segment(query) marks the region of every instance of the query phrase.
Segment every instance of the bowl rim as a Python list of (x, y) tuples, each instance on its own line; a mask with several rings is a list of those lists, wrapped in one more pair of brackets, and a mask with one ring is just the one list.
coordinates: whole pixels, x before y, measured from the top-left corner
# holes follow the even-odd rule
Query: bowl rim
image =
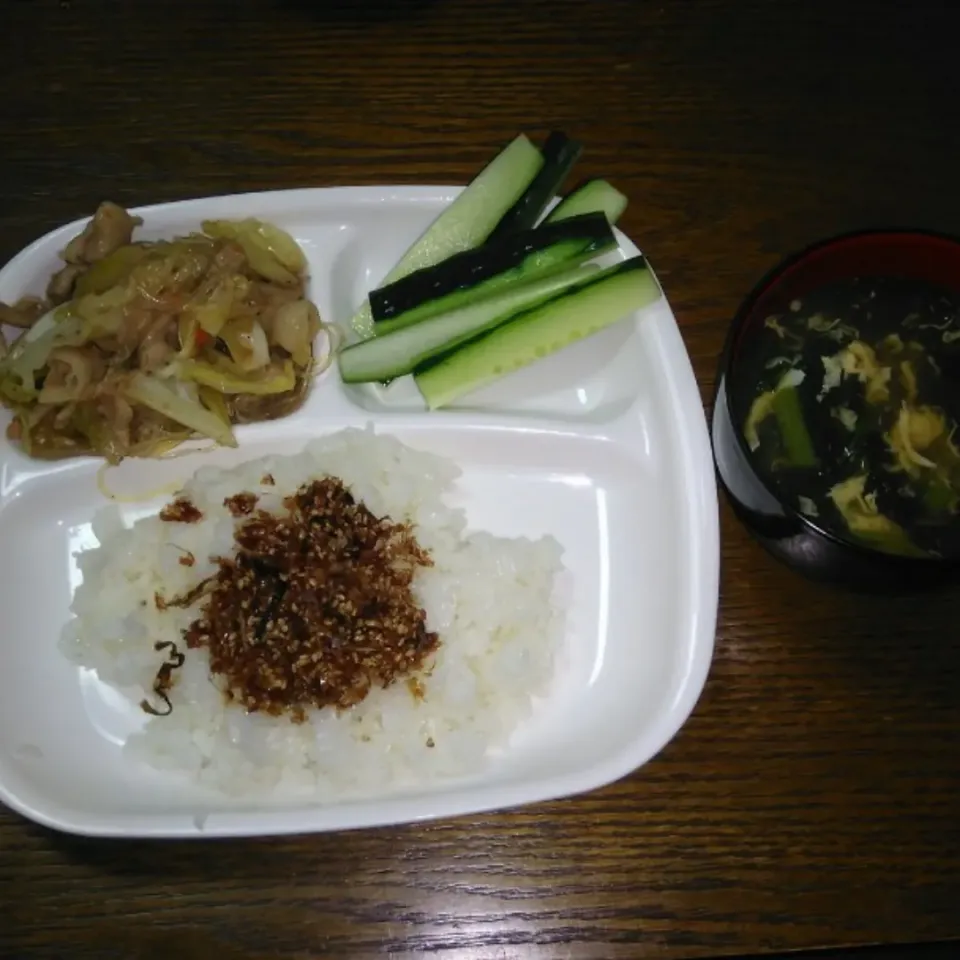
[[(814, 254), (846, 242), (878, 236), (913, 237), (942, 241), (955, 246), (960, 260), (960, 236), (932, 229), (903, 227), (870, 227), (843, 232), (817, 240), (779, 260), (754, 283), (735, 311), (728, 326), (715, 377), (711, 407), (711, 419), (715, 415), (720, 391), (724, 392), (726, 409), (737, 445), (756, 480), (777, 503), (787, 517), (798, 522), (805, 529), (841, 547), (875, 560), (879, 559), (889, 563), (915, 567), (953, 565), (960, 563), (960, 554), (911, 556), (882, 551), (842, 536), (816, 522), (788, 502), (762, 475), (755, 465), (753, 454), (736, 425), (731, 393), (728, 386), (739, 337), (760, 298), (771, 289), (793, 268)], [(721, 482), (726, 490), (726, 484), (720, 476)]]

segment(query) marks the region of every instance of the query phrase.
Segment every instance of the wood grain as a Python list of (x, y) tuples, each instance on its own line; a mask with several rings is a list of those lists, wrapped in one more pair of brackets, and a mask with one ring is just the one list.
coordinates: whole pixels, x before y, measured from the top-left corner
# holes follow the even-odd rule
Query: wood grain
[[(132, 204), (251, 189), (311, 185), (464, 182), (497, 145), (519, 132), (562, 127), (588, 144), (579, 172), (609, 177), (632, 198), (623, 226), (652, 258), (674, 304), (706, 400), (727, 319), (754, 280), (784, 253), (836, 231), (874, 225), (915, 225), (960, 233), (957, 12), (945, 2), (848, 4), (818, 0), (594, 0), (447, 0), (365, 3), (166, 0), (161, 4), (76, 0), (10, 0), (0, 6), (0, 260), (106, 197)], [(0, 811), (0, 954), (4, 957), (252, 957), (661, 958), (702, 957), (844, 945), (933, 941), (960, 937), (960, 653), (955, 592), (911, 600), (855, 598), (797, 581), (750, 541), (722, 506), (723, 578), (716, 658), (707, 690), (689, 723), (659, 758), (626, 780), (588, 796), (495, 815), (403, 828), (267, 841), (162, 844), (97, 842), (59, 836)]]

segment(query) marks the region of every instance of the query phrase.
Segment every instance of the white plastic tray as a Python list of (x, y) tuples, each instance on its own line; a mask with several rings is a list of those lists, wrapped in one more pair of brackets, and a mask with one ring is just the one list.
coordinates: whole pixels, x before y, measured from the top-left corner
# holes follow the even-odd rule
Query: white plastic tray
[[(561, 541), (573, 582), (565, 665), (550, 696), (504, 752), (468, 781), (345, 804), (278, 797), (253, 803), (226, 798), (135, 764), (120, 752), (123, 741), (145, 719), (139, 708), (62, 658), (56, 646), (78, 576), (72, 553), (90, 543), (90, 519), (104, 500), (95, 483), (99, 461), (84, 458), (49, 464), (31, 460), (0, 438), (0, 799), (26, 816), (60, 830), (93, 835), (132, 836), (262, 835), (350, 828), (455, 815), (540, 801), (589, 790), (624, 776), (656, 754), (682, 726), (702, 690), (712, 656), (718, 589), (717, 500), (707, 432), (697, 386), (673, 315), (665, 298), (629, 320), (489, 387), (452, 410), (426, 414), (412, 384), (400, 382), (389, 390), (344, 388), (333, 369), (317, 383), (305, 408), (286, 420), (239, 428), (240, 449), (201, 453), (163, 463), (127, 461), (110, 482), (130, 491), (184, 479), (204, 462), (230, 463), (272, 452), (293, 452), (318, 433), (371, 423), (408, 443), (455, 458), (463, 466), (462, 496), (472, 525), (505, 535), (552, 533)], [(308, 254), (312, 295), (325, 318), (343, 322), (432, 218), (460, 191), (453, 187), (373, 187), (295, 190), (196, 200), (141, 209), (143, 237), (173, 236), (196, 228), (203, 217), (259, 216), (289, 229)], [(10, 302), (26, 292), (41, 292), (77, 222), (44, 236), (0, 270), (0, 300)], [(620, 258), (638, 251), (622, 234)], [(0, 410), (0, 437), (10, 417)], [(129, 507), (141, 515), (151, 504)]]

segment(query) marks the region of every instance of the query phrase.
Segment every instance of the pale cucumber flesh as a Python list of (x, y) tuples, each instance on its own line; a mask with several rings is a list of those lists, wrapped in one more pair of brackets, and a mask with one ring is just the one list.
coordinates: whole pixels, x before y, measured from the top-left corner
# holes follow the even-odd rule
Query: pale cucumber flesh
[(578, 215), (597, 212), (603, 212), (612, 226), (624, 212), (628, 203), (626, 196), (604, 180), (592, 180), (584, 184), (561, 201), (545, 218), (544, 223), (552, 223)]
[[(407, 251), (378, 286), (393, 282), (416, 270), (433, 265), (453, 254), (483, 244), (503, 216), (521, 196), (543, 165), (543, 157), (537, 147), (522, 133), (503, 149), (432, 223)], [(369, 301), (366, 299), (351, 321), (351, 327), (362, 337), (371, 336), (373, 324)]]
[(523, 284), (515, 285), (493, 296), (477, 300), (459, 308), (384, 335), (378, 335), (348, 347), (339, 353), (338, 360), (341, 377), (347, 383), (387, 381), (410, 373), (426, 360), (443, 353), (524, 311), (579, 285), (589, 282), (600, 269), (594, 266), (572, 268)]
[(640, 256), (595, 275), (590, 283), (538, 306), (482, 336), (465, 344), (449, 356), (417, 373), (414, 378), (430, 410), (445, 406), (455, 400), (617, 322), (635, 311), (654, 302), (662, 295), (657, 281)]
[(503, 293), (515, 286), (567, 271), (604, 252), (600, 247), (572, 241), (566, 241), (533, 253), (521, 264), (485, 280), (470, 288), (458, 290), (387, 320), (375, 322), (374, 331), (376, 336), (382, 336), (432, 317), (448, 313), (474, 302)]

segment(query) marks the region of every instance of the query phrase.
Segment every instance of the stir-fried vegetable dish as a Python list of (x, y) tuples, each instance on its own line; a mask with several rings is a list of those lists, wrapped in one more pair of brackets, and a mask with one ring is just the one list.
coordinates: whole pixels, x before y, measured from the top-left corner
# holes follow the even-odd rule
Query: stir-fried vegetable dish
[(960, 549), (960, 452), (956, 413), (960, 406), (960, 303), (955, 296), (918, 280), (867, 278), (826, 286), (765, 320), (763, 327), (745, 346), (736, 379), (749, 394), (740, 398), (744, 437), (762, 473), (796, 509), (819, 524), (884, 551), (908, 555), (940, 555)]
[(108, 201), (62, 252), (63, 267), (51, 278), (44, 298), (26, 297), (12, 305), (0, 304), (0, 325), (23, 329), (10, 345), (0, 337), (0, 401), (14, 413), (6, 434), (30, 456), (51, 459), (82, 455), (98, 455), (113, 463), (130, 456), (160, 456), (188, 439), (208, 438), (222, 445), (236, 446), (232, 425), (282, 417), (302, 405), (315, 369), (314, 342), (322, 325), (316, 307), (305, 297), (306, 259), (298, 244), (283, 230), (255, 219), (204, 221), (199, 232), (171, 240), (135, 241), (134, 232), (142, 220)]

